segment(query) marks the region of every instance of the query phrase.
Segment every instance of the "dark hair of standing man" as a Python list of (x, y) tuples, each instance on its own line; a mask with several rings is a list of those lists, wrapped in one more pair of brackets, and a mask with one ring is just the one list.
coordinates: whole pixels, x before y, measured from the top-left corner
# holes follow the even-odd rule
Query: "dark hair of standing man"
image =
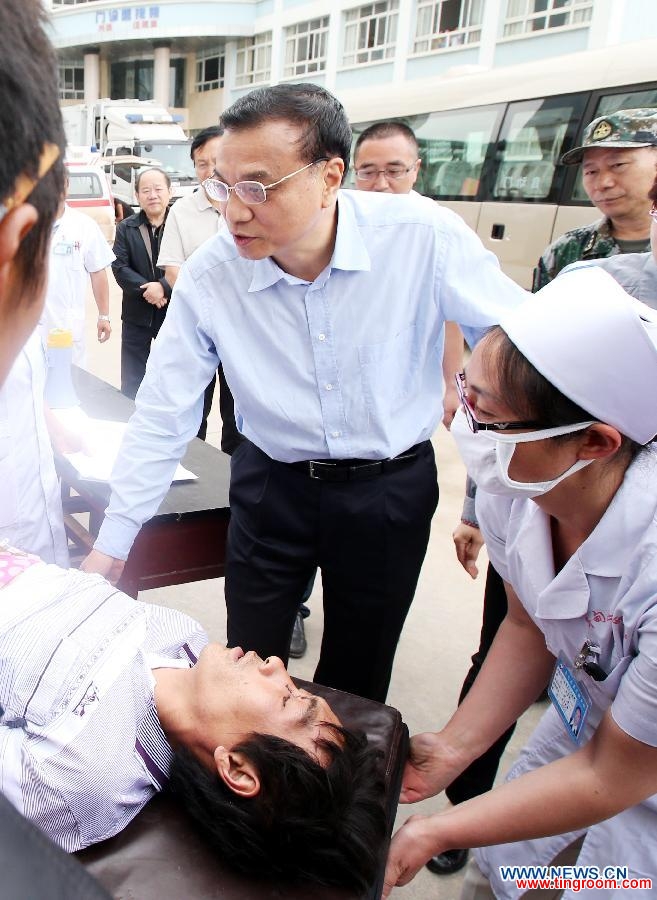
[(63, 161), (65, 142), (57, 89), (57, 69), (55, 55), (46, 33), (46, 14), (42, 3), (37, 0), (2, 0), (0, 7), (0, 156), (0, 199), (4, 200), (12, 193), (20, 174), (36, 179), (44, 144), (51, 143), (59, 147), (62, 154), (29, 196), (29, 201), (37, 210), (39, 217), (35, 225), (22, 240), (16, 257), (25, 290), (15, 297), (17, 303), (30, 300), (45, 276), (47, 252), (52, 228), (64, 188), (64, 170)]
[(222, 136), (223, 130), (219, 125), (207, 127), (201, 131), (193, 138), (190, 149), (190, 157), (193, 163), (195, 152), (201, 148), (210, 140)]
[(375, 123), (364, 130), (359, 136), (356, 142), (354, 150), (354, 159), (356, 156), (359, 148), (366, 140), (380, 140), (399, 135), (405, 137), (413, 147), (416, 157), (419, 153), (419, 148), (416, 136), (414, 132), (409, 126), (402, 122), (398, 121), (384, 121)]
[(329, 91), (318, 85), (307, 83), (294, 84), (282, 84), (256, 89), (237, 100), (221, 114), (219, 124), (223, 129), (235, 131), (257, 127), (269, 121), (286, 121), (297, 125), (303, 130), (300, 142), (300, 158), (304, 161), (310, 163), (324, 157), (340, 157), (344, 162), (344, 173), (348, 171), (352, 132), (343, 106)]

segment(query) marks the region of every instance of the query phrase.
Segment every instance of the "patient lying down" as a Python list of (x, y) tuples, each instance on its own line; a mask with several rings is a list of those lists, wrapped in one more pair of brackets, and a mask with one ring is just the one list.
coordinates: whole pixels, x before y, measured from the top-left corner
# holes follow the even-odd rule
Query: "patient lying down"
[(15, 806), (70, 853), (120, 832), (156, 792), (168, 788), (175, 792), (224, 860), (240, 870), (279, 880), (305, 880), (362, 890), (374, 877), (385, 826), (379, 756), (363, 736), (344, 729), (326, 701), (297, 688), (279, 658), (260, 659), (255, 653), (211, 643), (198, 623), (178, 611), (134, 601), (97, 576), (44, 564), (34, 557), (9, 549), (0, 551), (0, 777), (3, 791)]

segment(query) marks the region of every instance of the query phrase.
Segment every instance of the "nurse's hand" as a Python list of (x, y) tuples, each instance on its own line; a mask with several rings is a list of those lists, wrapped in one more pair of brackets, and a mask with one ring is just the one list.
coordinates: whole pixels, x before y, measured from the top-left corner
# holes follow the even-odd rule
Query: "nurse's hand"
[(389, 852), (384, 879), (382, 899), (388, 898), (394, 886), (402, 886), (408, 884), (426, 862), (434, 855), (441, 852), (445, 849), (438, 844), (435, 832), (435, 818), (417, 815), (409, 818), (393, 837)]
[(415, 735), (411, 738), (409, 758), (404, 771), (400, 796), (400, 803), (413, 803), (442, 792), (462, 770), (464, 766), (456, 760), (454, 752), (449, 748), (440, 733), (427, 732)]
[(453, 532), (453, 537), (456, 553), (458, 560), (469, 575), (474, 579), (478, 576), (478, 570), (476, 563), (480, 551), (484, 544), (483, 538), (479, 528), (472, 525), (461, 522)]
[(123, 571), (125, 565), (125, 561), (114, 558), (97, 550), (93, 549), (85, 559), (84, 559), (80, 566), (81, 570), (88, 573), (97, 573), (103, 576), (113, 585), (117, 583)]

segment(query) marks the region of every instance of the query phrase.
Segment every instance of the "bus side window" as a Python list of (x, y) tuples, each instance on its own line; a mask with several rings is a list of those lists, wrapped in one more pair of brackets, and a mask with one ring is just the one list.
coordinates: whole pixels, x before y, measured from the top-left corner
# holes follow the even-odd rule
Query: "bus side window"
[(504, 107), (500, 105), (432, 113), (425, 116), (412, 116), (405, 120), (414, 130), (417, 137), (423, 162), (421, 171), (422, 181), (415, 187), (426, 195), (439, 199), (445, 198), (474, 200), (478, 192), (483, 166), (499, 128)]
[(543, 201), (553, 201), (563, 174), (562, 168), (558, 166), (567, 133), (571, 135), (577, 124), (582, 100), (573, 95), (573, 98), (549, 98), (511, 103), (504, 118), (498, 146), (498, 167), (492, 191), (494, 200)]

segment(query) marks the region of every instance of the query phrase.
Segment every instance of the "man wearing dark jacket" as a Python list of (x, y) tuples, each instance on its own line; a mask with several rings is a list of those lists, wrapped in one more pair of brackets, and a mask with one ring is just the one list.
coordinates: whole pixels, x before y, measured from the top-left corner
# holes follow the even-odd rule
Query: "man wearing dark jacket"
[(169, 176), (162, 169), (150, 168), (141, 171), (137, 178), (136, 189), (140, 212), (124, 220), (117, 226), (114, 250), (116, 257), (112, 267), (117, 282), (122, 289), (121, 391), (133, 400), (143, 378), (152, 342), (157, 335), (166, 315), (167, 305), (171, 295), (171, 287), (164, 276), (164, 270), (156, 266), (159, 248), (171, 196)]

